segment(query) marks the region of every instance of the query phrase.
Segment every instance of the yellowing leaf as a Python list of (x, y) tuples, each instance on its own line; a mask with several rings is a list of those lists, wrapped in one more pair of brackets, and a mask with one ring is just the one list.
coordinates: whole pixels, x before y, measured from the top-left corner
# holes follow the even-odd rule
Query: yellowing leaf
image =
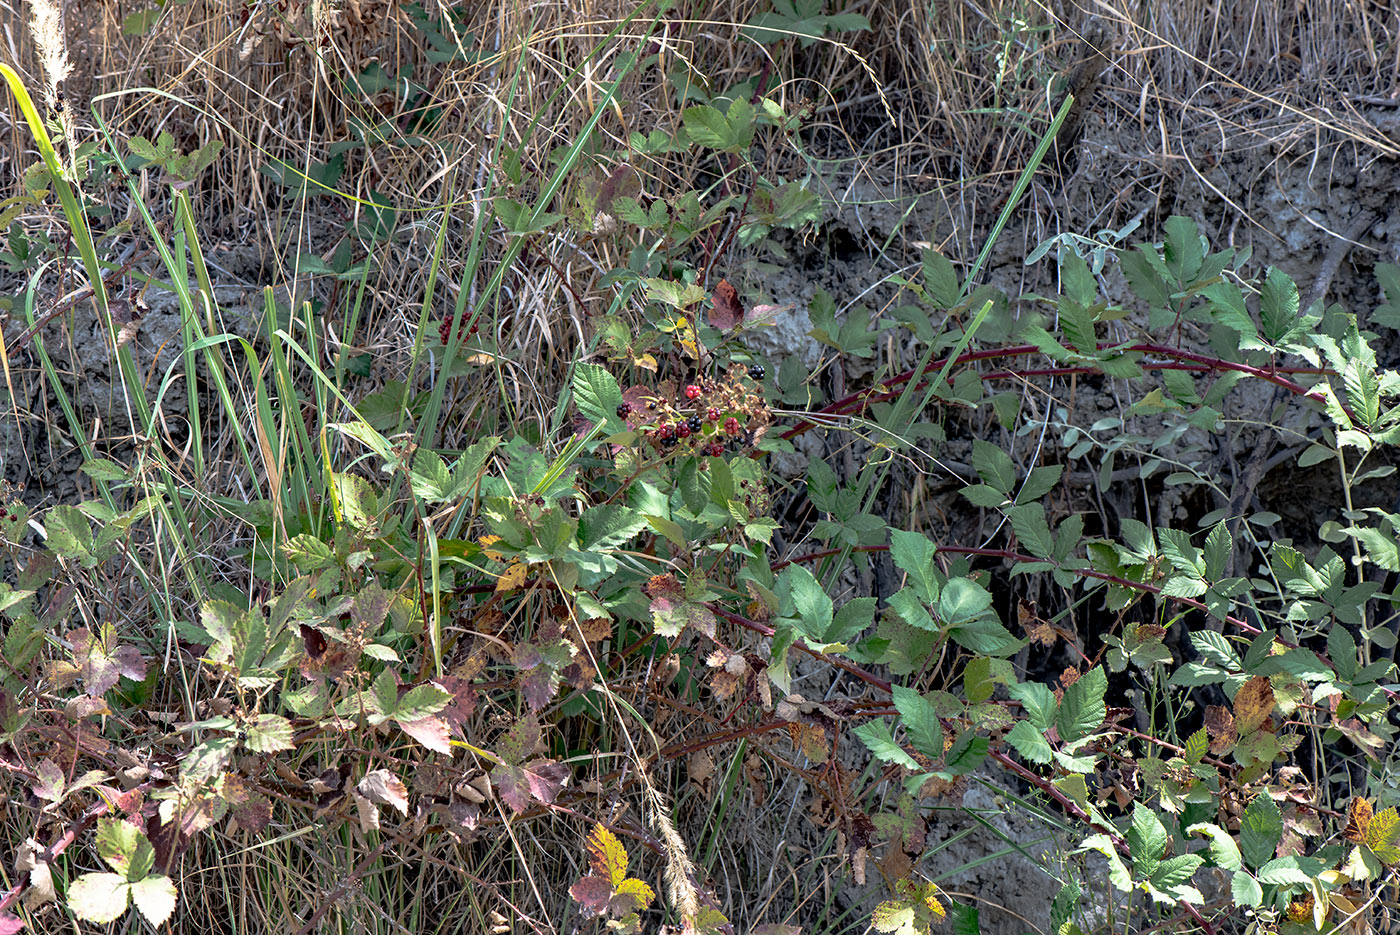
[(115, 921), (126, 912), (130, 896), (130, 887), (124, 877), (114, 873), (87, 873), (77, 878), (68, 888), (67, 895), (69, 908), (77, 918), (99, 924), (105, 924)]
[(651, 905), (656, 897), (654, 892), (650, 886), (642, 880), (634, 878), (623, 879), (616, 887), (616, 895), (628, 895), (634, 899), (638, 908), (645, 908)]
[(626, 879), (628, 864), (628, 857), (625, 849), (616, 836), (601, 824), (597, 824), (587, 840), (586, 846), (591, 866), (595, 874), (608, 880), (615, 891)]
[(1275, 696), (1269, 679), (1265, 677), (1255, 677), (1246, 682), (1238, 691), (1234, 700), (1234, 713), (1236, 729), (1242, 737), (1263, 725), (1275, 707)]
[(879, 904), (872, 915), (872, 925), (877, 932), (888, 933), (898, 933), (898, 935), (913, 935), (919, 931), (913, 907), (899, 901), (887, 901)]
[(528, 575), (528, 566), (522, 563), (516, 563), (509, 566), (497, 579), (495, 587), (496, 592), (515, 590), (523, 587)]
[(483, 554), (487, 557), (495, 561), (504, 561), (504, 556), (500, 552), (490, 549), (492, 545), (501, 540), (500, 536), (487, 534), (480, 537), (478, 541), (483, 549)]
[(1400, 862), (1400, 848), (1395, 847), (1395, 842), (1400, 833), (1400, 814), (1394, 806), (1374, 814), (1366, 831), (1366, 844), (1384, 864), (1390, 865)]
[(1373, 817), (1373, 806), (1367, 799), (1358, 796), (1352, 799), (1348, 811), (1349, 818), (1348, 823), (1343, 833), (1345, 838), (1355, 843), (1368, 843), (1368, 834)]

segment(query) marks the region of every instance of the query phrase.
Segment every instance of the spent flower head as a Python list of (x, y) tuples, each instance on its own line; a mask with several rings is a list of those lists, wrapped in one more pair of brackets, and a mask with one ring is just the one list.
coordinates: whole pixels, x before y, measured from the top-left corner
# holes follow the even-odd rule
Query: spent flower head
[(51, 109), (56, 109), (58, 100), (58, 89), (60, 84), (69, 77), (72, 68), (68, 58), (61, 12), (55, 0), (30, 0), (31, 13), (30, 28), (38, 48), (45, 79), (45, 92), (46, 100)]

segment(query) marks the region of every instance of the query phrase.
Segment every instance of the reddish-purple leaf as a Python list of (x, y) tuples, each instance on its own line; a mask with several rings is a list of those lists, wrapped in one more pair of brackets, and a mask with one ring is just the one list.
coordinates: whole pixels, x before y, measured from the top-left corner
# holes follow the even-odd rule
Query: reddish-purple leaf
[(321, 656), (325, 653), (328, 645), (328, 640), (319, 630), (307, 624), (303, 623), (299, 625), (303, 643), (304, 650), (307, 656), (314, 661), (319, 661)]
[(499, 764), (492, 771), (491, 776), (503, 801), (519, 814), (529, 807), (532, 800), (548, 804), (552, 803), (567, 780), (569, 774), (567, 767), (552, 760), (541, 758), (522, 766)]
[(473, 831), (479, 823), (481, 812), (480, 804), (467, 801), (454, 801), (446, 807), (446, 813), (450, 821), (449, 826), (466, 831)]
[(518, 679), (518, 685), (527, 704), (532, 712), (537, 712), (544, 708), (554, 698), (560, 681), (560, 675), (550, 666), (543, 665), (523, 672)]
[(64, 774), (52, 760), (46, 759), (37, 764), (35, 772), (36, 780), (31, 789), (34, 795), (38, 798), (53, 802), (59, 801), (62, 797), (65, 786)]
[(715, 287), (712, 299), (713, 307), (709, 316), (710, 324), (721, 332), (727, 332), (736, 327), (744, 319), (744, 310), (737, 291), (733, 285), (722, 279)]
[(609, 880), (595, 875), (590, 875), (582, 878), (570, 887), (570, 895), (588, 911), (594, 915), (602, 915), (607, 912), (613, 893)]
[(419, 719), (411, 720), (398, 720), (397, 723), (404, 732), (432, 751), (452, 755), (448, 724), (443, 719), (433, 716), (428, 716)]
[(523, 768), (505, 763), (495, 765), (491, 772), (491, 777), (501, 799), (517, 813), (524, 811), (530, 804), (529, 787), (525, 777)]
[(450, 727), (454, 729), (463, 727), (471, 716), (476, 706), (478, 692), (467, 679), (446, 675), (437, 680), (441, 687), (452, 695), (452, 700), (440, 714)]

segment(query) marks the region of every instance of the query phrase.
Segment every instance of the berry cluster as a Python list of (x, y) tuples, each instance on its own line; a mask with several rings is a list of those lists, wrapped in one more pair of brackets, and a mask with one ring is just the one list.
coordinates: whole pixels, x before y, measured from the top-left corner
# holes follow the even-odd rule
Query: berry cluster
[(646, 442), (664, 453), (692, 453), (716, 457), (754, 446), (772, 421), (759, 384), (764, 375), (764, 367), (754, 364), (746, 368), (735, 366), (717, 380), (703, 378), (678, 386), (672, 381), (665, 381), (653, 391), (637, 388), (629, 390), (616, 412), (632, 429), (640, 431)]
[[(444, 345), (448, 344), (452, 336), (453, 327), (455, 316), (450, 316), (445, 318), (440, 322), (439, 333), (441, 341)], [(473, 321), (468, 330), (466, 337), (471, 337), (478, 333), (478, 325)], [(463, 322), (457, 319), (459, 332)], [(463, 317), (468, 317), (470, 313)]]

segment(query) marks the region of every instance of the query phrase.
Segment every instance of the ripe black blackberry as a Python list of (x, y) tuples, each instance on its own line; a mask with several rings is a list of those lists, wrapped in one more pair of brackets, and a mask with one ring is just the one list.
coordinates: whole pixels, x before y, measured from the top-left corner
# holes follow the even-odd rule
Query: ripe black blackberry
[(703, 426), (703, 420), (697, 415), (692, 415), (687, 419), (687, 424), (693, 434), (700, 432)]
[(763, 381), (765, 374), (765, 369), (763, 365), (759, 364), (751, 364), (748, 369), (748, 374), (751, 379), (755, 381)]
[(617, 405), (616, 412), (619, 418), (625, 418), (632, 413), (632, 406), (629, 402), (625, 401)]

